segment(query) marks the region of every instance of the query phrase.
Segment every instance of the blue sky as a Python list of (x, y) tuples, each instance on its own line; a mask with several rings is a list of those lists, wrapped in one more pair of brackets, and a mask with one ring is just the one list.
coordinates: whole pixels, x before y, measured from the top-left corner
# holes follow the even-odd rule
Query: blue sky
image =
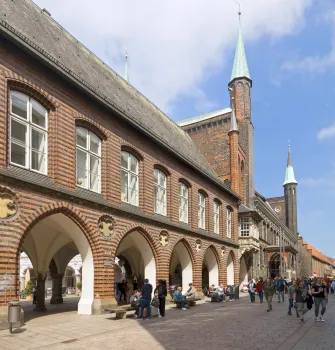
[[(281, 196), (286, 164), (288, 139), (290, 140), (295, 173), (298, 183), (298, 200), (299, 232), (307, 241), (325, 254), (335, 257), (335, 241), (331, 217), (335, 195), (335, 117), (334, 112), (335, 24), (335, 3), (330, 0), (241, 0), (242, 10), (242, 23), (249, 69), (253, 81), (252, 98), (252, 109), (255, 132), (255, 170), (257, 190), (267, 197)], [(128, 47), (130, 82), (176, 121), (229, 106), (227, 87), (231, 74), (237, 30), (237, 6), (235, 1), (212, 0), (210, 8), (205, 0), (195, 2), (171, 0), (168, 5), (149, 0), (140, 3), (135, 0), (96, 0), (94, 8), (78, 0), (66, 1), (36, 0), (37, 5), (48, 8), (54, 18), (122, 76), (124, 71), (124, 50)]]

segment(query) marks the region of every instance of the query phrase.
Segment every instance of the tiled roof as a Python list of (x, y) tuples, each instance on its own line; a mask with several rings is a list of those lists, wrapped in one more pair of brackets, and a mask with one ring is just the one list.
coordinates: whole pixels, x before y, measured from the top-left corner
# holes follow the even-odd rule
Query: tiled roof
[(306, 244), (308, 249), (312, 251), (312, 256), (318, 259), (319, 260), (324, 262), (330, 264), (330, 262), (324, 254), (323, 254), (319, 251), (313, 246), (304, 241), (304, 244)]
[(0, 0), (0, 33), (35, 55), (46, 64), (50, 66), (60, 74), (70, 80), (88, 94), (106, 106), (124, 120), (145, 134), (188, 164), (237, 197), (235, 193), (224, 184), (211, 167), (187, 133), (183, 130), (144, 96), (90, 51), (74, 37), (63, 28), (49, 15), (29, 0)]

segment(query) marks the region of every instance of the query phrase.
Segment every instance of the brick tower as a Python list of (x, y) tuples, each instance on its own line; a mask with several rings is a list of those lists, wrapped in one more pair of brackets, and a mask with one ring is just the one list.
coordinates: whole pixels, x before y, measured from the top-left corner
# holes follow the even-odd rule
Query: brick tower
[(297, 182), (295, 178), (290, 149), (290, 144), (288, 150), (288, 157), (285, 178), (283, 185), (284, 189), (285, 205), (286, 221), (286, 225), (293, 233), (297, 235)]
[[(241, 19), (241, 12), (239, 12), (239, 21), (237, 42), (233, 68), (230, 82), (228, 85), (228, 89), (230, 93), (232, 109), (235, 104), (235, 114), (237, 119), (239, 134), (239, 180), (240, 184), (239, 189), (239, 193), (243, 201), (249, 208), (253, 208), (253, 200), (255, 195), (254, 180), (254, 129), (252, 124), (251, 111), (251, 93), (252, 81), (250, 77), (246, 56), (242, 32)], [(237, 181), (232, 178), (231, 181), (233, 183)], [(230, 149), (231, 153), (237, 150)]]

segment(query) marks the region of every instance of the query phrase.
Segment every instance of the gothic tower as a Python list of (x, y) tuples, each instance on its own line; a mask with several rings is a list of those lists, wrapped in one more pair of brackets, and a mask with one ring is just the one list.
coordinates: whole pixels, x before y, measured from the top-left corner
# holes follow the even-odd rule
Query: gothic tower
[[(240, 154), (239, 171), (240, 180), (239, 193), (242, 198), (244, 204), (245, 204), (252, 209), (255, 195), (254, 180), (254, 129), (252, 124), (251, 111), (251, 93), (252, 81), (250, 77), (246, 56), (242, 32), (241, 19), (241, 12), (239, 12), (239, 21), (237, 42), (233, 68), (230, 82), (228, 85), (228, 89), (230, 93), (232, 110), (235, 108), (235, 113), (237, 121), (239, 133), (239, 143), (243, 154)], [(232, 178), (232, 184), (234, 181)]]
[(290, 149), (290, 145), (288, 148), (288, 157), (286, 171), (285, 180), (283, 184), (284, 188), (285, 205), (286, 221), (286, 225), (293, 233), (297, 235), (297, 182), (295, 178)]

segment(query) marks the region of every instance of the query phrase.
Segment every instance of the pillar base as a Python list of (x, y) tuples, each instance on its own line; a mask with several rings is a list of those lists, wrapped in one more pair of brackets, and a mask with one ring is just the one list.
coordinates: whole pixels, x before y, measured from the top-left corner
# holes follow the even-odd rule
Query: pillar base
[[(4, 330), (9, 328), (8, 319), (8, 306), (0, 306), (0, 330)], [(22, 327), (24, 324), (24, 311), (21, 306), (21, 313), (20, 322), (15, 323), (14, 322), (12, 326), (14, 328), (12, 329)]]
[(63, 304), (63, 297), (61, 296), (52, 296), (50, 300), (50, 304)]
[(93, 302), (92, 309), (92, 313), (93, 315), (97, 315), (105, 313), (104, 308), (110, 308), (114, 307), (118, 305), (116, 299), (114, 298), (107, 298), (103, 299), (95, 299)]
[(42, 306), (34, 306), (36, 307), (32, 310), (35, 312), (43, 312), (47, 311), (47, 309), (45, 305), (40, 305)]

